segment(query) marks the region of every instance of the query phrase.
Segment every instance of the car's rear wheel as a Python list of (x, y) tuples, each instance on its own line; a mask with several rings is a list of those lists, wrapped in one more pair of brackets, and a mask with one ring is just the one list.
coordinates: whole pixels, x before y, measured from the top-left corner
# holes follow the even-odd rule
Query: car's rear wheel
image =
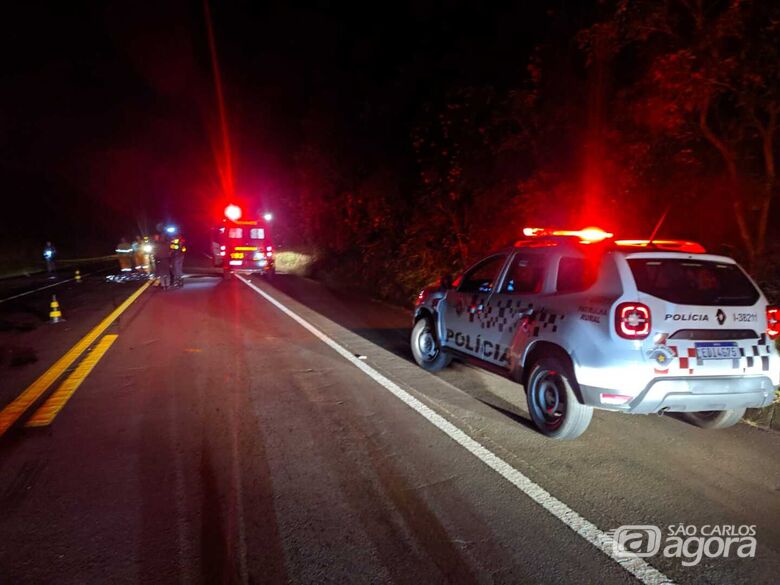
[(694, 425), (707, 429), (721, 429), (730, 427), (738, 423), (744, 415), (746, 410), (745, 408), (734, 409), (719, 411), (706, 411), (685, 413), (685, 418)]
[(552, 439), (565, 440), (577, 438), (587, 429), (592, 418), (593, 409), (579, 402), (572, 388), (573, 375), (561, 361), (554, 357), (541, 357), (531, 368), (526, 387), (527, 400), (529, 412), (536, 427), (544, 434)]
[(411, 338), (411, 349), (416, 362), (424, 369), (430, 372), (437, 372), (448, 366), (451, 361), (451, 356), (443, 351), (431, 321), (427, 318), (421, 318), (415, 325), (412, 331)]

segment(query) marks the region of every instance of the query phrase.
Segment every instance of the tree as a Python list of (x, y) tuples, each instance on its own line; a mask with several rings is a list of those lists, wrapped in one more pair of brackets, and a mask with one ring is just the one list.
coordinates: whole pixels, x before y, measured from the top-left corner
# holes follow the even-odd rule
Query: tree
[(635, 69), (621, 94), (623, 110), (631, 110), (634, 124), (645, 132), (649, 144), (672, 139), (678, 151), (687, 151), (712, 169), (721, 168), (728, 182), (733, 215), (749, 267), (760, 273), (765, 257), (770, 211), (778, 190), (776, 166), (778, 153), (777, 140), (780, 105), (780, 7), (776, 3), (733, 0), (727, 2), (698, 0), (619, 0), (606, 19), (582, 32), (579, 41), (592, 60), (598, 58), (597, 50), (607, 47), (613, 60), (624, 59)]

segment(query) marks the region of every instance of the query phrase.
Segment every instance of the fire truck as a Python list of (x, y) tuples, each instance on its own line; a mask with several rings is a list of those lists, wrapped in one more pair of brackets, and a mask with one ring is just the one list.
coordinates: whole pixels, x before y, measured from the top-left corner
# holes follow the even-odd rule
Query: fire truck
[(263, 218), (253, 219), (244, 219), (244, 212), (238, 205), (230, 204), (224, 209), (224, 216), (220, 225), (212, 229), (212, 255), (214, 266), (223, 268), (224, 276), (228, 277), (233, 273), (275, 275), (274, 251), (267, 220)]

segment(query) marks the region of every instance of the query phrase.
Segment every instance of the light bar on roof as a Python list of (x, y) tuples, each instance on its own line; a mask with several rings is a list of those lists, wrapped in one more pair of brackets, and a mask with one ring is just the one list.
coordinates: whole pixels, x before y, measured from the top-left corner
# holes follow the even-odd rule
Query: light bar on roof
[(661, 249), (663, 250), (696, 253), (706, 253), (706, 249), (700, 244), (696, 242), (679, 240), (652, 240), (652, 242), (648, 240), (618, 240), (614, 243), (619, 246), (643, 248)]
[(527, 227), (523, 229), (523, 235), (527, 237), (557, 236), (568, 237), (578, 237), (581, 243), (596, 243), (613, 237), (613, 234), (596, 227), (589, 227), (579, 230), (552, 230), (544, 228)]

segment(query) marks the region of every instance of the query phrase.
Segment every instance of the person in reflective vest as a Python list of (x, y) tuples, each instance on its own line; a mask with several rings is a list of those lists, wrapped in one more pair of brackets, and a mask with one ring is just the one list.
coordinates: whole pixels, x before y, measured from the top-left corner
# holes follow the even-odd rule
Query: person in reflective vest
[(47, 272), (51, 274), (56, 270), (55, 262), (56, 250), (50, 241), (47, 241), (43, 253), (43, 257), (46, 263)]
[(132, 271), (134, 251), (132, 245), (123, 236), (118, 244), (115, 251), (117, 255), (121, 272), (127, 272)]
[(179, 287), (183, 286), (183, 269), (184, 255), (186, 251), (186, 247), (183, 237), (177, 236), (171, 240), (170, 248), (171, 252), (172, 274), (172, 285)]
[[(138, 272), (148, 272), (149, 265), (148, 256), (148, 251), (144, 249), (145, 245), (144, 239), (138, 235), (132, 244), (134, 269)], [(148, 244), (146, 247), (151, 248)]]
[(153, 247), (153, 252), (155, 273), (158, 278), (159, 285), (163, 290), (167, 290), (170, 285), (171, 254), (170, 245), (167, 239), (155, 233)]

